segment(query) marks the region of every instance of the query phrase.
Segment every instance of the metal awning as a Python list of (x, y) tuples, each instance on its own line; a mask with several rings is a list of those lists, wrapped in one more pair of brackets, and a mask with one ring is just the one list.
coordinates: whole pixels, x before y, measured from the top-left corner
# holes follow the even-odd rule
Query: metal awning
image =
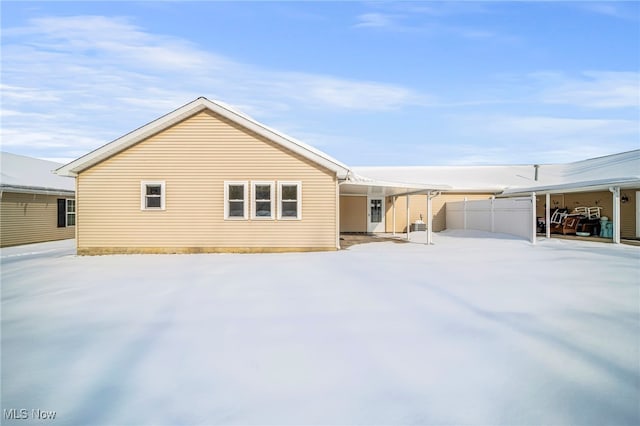
[(425, 194), (431, 191), (445, 191), (453, 188), (447, 185), (426, 185), (376, 181), (346, 181), (340, 184), (340, 195), (350, 195), (389, 196), (395, 196), (424, 193)]
[(606, 191), (611, 187), (619, 187), (623, 189), (634, 188), (640, 187), (640, 180), (636, 177), (626, 177), (624, 178), (606, 179), (590, 181), (572, 182), (561, 184), (550, 185), (521, 188), (510, 188), (503, 191), (503, 193), (498, 195), (500, 197), (507, 197), (528, 195), (534, 192), (540, 195), (547, 194), (561, 194), (581, 192)]

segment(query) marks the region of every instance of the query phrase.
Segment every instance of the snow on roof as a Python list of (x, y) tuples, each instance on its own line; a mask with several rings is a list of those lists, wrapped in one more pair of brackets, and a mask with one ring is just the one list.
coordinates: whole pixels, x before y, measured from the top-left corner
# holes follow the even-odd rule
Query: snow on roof
[(5, 152), (0, 152), (0, 183), (2, 190), (14, 190), (20, 192), (75, 192), (75, 179), (55, 175), (53, 171), (62, 165), (58, 163)]
[(640, 149), (566, 164), (475, 166), (437, 166), (383, 167), (356, 167), (352, 169), (358, 180), (389, 181), (415, 185), (450, 186), (449, 191), (463, 191), (478, 192), (482, 191), (511, 193), (530, 192), (534, 190), (575, 188), (618, 183), (640, 184)]
[[(504, 194), (511, 194), (527, 192), (553, 192), (610, 186), (615, 185), (633, 186), (640, 185), (640, 149), (601, 157), (593, 158), (557, 166), (559, 174), (545, 181), (535, 182), (531, 185), (523, 186), (514, 186), (506, 189)], [(540, 173), (544, 173), (542, 167)]]
[(68, 164), (57, 169), (56, 173), (65, 176), (73, 176), (82, 171), (179, 122), (204, 110), (209, 110), (222, 116), (282, 146), (287, 149), (337, 173), (340, 178), (344, 178), (349, 171), (349, 167), (319, 150), (277, 131), (238, 111), (221, 102), (213, 101), (203, 97), (199, 97), (193, 101), (85, 155)]
[(529, 185), (535, 182), (535, 169), (533, 165), (518, 165), (514, 166), (422, 166), (400, 167), (353, 167), (354, 173), (376, 180), (399, 182), (417, 185), (449, 186), (451, 191), (480, 191), (499, 192), (507, 187)]

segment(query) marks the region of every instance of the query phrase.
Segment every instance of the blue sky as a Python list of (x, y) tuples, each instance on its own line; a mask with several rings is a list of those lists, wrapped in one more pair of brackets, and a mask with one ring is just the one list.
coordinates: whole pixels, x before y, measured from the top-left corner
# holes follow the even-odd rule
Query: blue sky
[(2, 2), (2, 150), (15, 153), (63, 161), (78, 157), (200, 96), (224, 101), (268, 125), (308, 143), (350, 165), (526, 164), (564, 162), (640, 148), (640, 3), (634, 2), (199, 2)]

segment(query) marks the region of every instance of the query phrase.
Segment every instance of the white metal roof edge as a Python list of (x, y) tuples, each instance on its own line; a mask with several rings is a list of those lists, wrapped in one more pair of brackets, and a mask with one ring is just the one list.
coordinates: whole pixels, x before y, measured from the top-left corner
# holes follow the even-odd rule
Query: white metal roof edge
[(130, 147), (152, 135), (157, 133), (201, 111), (208, 109), (282, 146), (287, 149), (328, 169), (335, 172), (339, 178), (345, 178), (349, 171), (349, 167), (326, 154), (312, 147), (273, 129), (253, 119), (222, 104), (203, 97), (199, 97), (193, 101), (137, 129), (130, 132), (55, 170), (54, 173), (63, 176), (76, 176), (80, 172)]
[(560, 193), (564, 191), (572, 191), (589, 190), (606, 189), (613, 186), (640, 187), (640, 178), (636, 177), (622, 177), (624, 178), (604, 179), (590, 181), (572, 182), (568, 183), (524, 188), (520, 187), (509, 188), (504, 190), (501, 195), (514, 195), (529, 194), (533, 192), (546, 193)]

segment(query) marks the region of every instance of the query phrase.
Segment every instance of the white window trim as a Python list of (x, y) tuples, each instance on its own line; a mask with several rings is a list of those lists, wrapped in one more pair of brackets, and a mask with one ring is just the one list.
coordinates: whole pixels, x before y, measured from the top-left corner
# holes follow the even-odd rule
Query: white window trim
[[(248, 192), (249, 186), (248, 181), (224, 181), (224, 220), (247, 220), (248, 216)], [(228, 197), (229, 193), (229, 185), (244, 185), (243, 198), (243, 205), (244, 209), (243, 213), (243, 217), (229, 217), (229, 201)]]
[[(275, 181), (252, 181), (251, 184), (251, 219), (260, 220), (274, 220), (276, 216), (275, 213), (275, 205), (274, 201), (275, 195)], [(256, 185), (269, 185), (270, 189), (270, 206), (271, 216), (267, 217), (257, 216), (257, 211), (256, 204), (258, 200), (256, 198)]]
[[(278, 181), (278, 216), (277, 214), (278, 220), (302, 220), (302, 181)], [(297, 185), (297, 217), (282, 217), (282, 185)]]
[[(166, 188), (165, 181), (151, 181), (143, 180), (140, 187), (141, 189), (141, 210), (148, 211), (164, 211), (166, 206), (165, 204), (166, 198)], [(159, 185), (161, 188), (161, 196), (160, 194), (161, 206), (159, 207), (146, 207), (146, 189), (147, 185)]]
[[(74, 216), (74, 223), (77, 223), (77, 214), (76, 216), (77, 208), (77, 204), (75, 199), (65, 199), (65, 227), (74, 227), (77, 225), (70, 225), (68, 224), (68, 220), (69, 214), (73, 214)], [(74, 212), (70, 213), (68, 207), (69, 201), (74, 201)]]

